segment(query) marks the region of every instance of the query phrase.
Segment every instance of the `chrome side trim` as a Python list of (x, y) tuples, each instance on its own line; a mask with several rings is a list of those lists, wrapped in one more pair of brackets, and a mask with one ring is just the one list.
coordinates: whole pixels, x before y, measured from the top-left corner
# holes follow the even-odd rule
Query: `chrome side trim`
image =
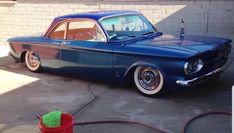
[(176, 83), (181, 86), (191, 86), (202, 82), (210, 78), (210, 76), (211, 76), (217, 73), (221, 72), (225, 69), (232, 63), (230, 59), (229, 59), (226, 64), (219, 68), (217, 68), (217, 69), (202, 76), (195, 78), (194, 78), (190, 80), (177, 80)]

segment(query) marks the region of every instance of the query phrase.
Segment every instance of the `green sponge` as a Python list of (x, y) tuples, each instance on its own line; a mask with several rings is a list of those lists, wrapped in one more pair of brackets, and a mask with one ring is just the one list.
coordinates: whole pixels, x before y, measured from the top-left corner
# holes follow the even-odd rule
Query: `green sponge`
[(61, 116), (62, 112), (58, 111), (55, 111), (51, 112), (45, 115), (43, 115), (42, 120), (43, 125), (50, 128), (60, 127), (61, 125)]

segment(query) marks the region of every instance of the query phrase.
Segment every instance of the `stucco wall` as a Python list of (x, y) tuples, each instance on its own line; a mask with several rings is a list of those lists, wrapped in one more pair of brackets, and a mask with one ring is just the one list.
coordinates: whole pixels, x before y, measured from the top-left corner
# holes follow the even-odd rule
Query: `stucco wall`
[(100, 10), (137, 10), (141, 12), (157, 27), (164, 32), (169, 33), (173, 33), (178, 34), (180, 25), (180, 20), (184, 19), (186, 26), (186, 34), (199, 34), (204, 35), (226, 37), (234, 39), (234, 1), (230, 0), (90, 0), (88, 3), (87, 0), (17, 0), (17, 4), (6, 4), (0, 3), (0, 45), (6, 44), (6, 39), (12, 37), (17, 36), (28, 35), (39, 32), (43, 32), (47, 29), (53, 18), (57, 16), (66, 14)]

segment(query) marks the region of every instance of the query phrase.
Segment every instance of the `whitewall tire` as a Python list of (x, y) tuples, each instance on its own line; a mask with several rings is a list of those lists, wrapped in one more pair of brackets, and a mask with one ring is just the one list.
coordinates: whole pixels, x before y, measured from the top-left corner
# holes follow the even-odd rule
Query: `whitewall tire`
[(144, 94), (149, 96), (161, 94), (162, 91), (163, 93), (163, 89), (164, 79), (163, 75), (159, 70), (152, 67), (140, 66), (139, 66), (135, 69), (134, 76), (134, 82), (139, 91)]
[(39, 72), (41, 69), (41, 63), (39, 58), (38, 55), (37, 55), (32, 51), (27, 51), (25, 55), (25, 63), (28, 69), (33, 72)]

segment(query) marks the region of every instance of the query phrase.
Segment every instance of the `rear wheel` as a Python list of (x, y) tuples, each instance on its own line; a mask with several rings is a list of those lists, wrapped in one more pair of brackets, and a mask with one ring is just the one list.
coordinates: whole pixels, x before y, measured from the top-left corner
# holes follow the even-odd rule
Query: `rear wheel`
[(33, 72), (39, 72), (41, 69), (41, 63), (39, 57), (32, 51), (27, 51), (25, 55), (25, 62), (28, 69)]
[(164, 80), (162, 73), (159, 70), (152, 67), (140, 66), (138, 66), (135, 71), (134, 74), (134, 81), (136, 86), (140, 92), (144, 94), (149, 96), (153, 96), (161, 94), (163, 92), (163, 88)]

